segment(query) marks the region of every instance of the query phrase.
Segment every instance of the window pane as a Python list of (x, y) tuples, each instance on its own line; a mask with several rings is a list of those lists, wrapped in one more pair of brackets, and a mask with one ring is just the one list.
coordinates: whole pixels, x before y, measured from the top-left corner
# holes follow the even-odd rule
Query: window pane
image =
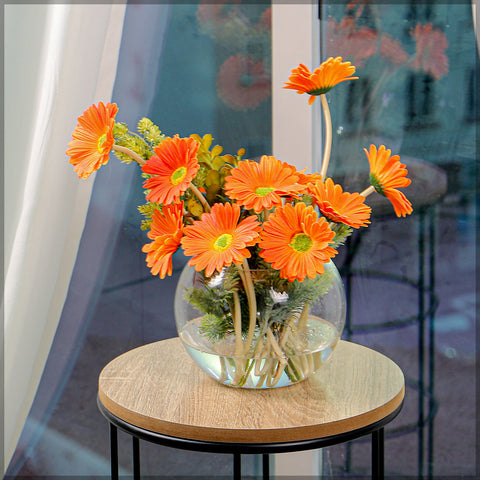
[[(32, 475), (37, 479), (41, 476), (74, 475), (84, 478), (110, 474), (108, 426), (96, 407), (97, 381), (101, 369), (116, 356), (132, 348), (176, 335), (173, 313), (173, 296), (179, 274), (187, 260), (180, 254), (174, 257), (173, 275), (163, 280), (151, 275), (141, 249), (149, 240), (140, 227), (142, 218), (136, 207), (145, 203), (141, 179), (135, 165), (123, 165), (112, 155), (109, 163), (97, 172), (93, 195), (69, 294), (38, 392), (8, 473), (13, 476)], [(213, 134), (215, 144), (223, 145), (225, 153), (235, 154), (243, 146), (249, 158), (271, 153), (270, 11), (268, 3), (227, 4), (223, 7), (208, 2), (168, 5), (160, 1), (160, 5), (129, 5), (127, 10), (113, 101), (120, 106), (116, 121), (125, 122), (133, 132), (140, 117), (147, 116), (167, 135)], [(232, 456), (190, 452), (160, 447), (142, 442), (142, 476), (163, 475), (175, 478), (192, 475), (202, 475), (206, 478), (222, 475), (231, 476)], [(119, 433), (121, 474), (131, 474), (131, 438)], [(257, 468), (256, 456), (246, 456), (243, 462), (244, 473), (251, 476)]]
[[(322, 58), (341, 56), (355, 65), (358, 79), (342, 83), (328, 93), (333, 125), (333, 155), (329, 174), (349, 191), (362, 191), (369, 183), (369, 164), (363, 149), (384, 144), (406, 164), (412, 184), (404, 190), (414, 207), (413, 216), (397, 219), (391, 205), (377, 194), (367, 197), (366, 203), (372, 205), (374, 212), (371, 225), (351, 240), (339, 260), (350, 296), (349, 319), (344, 337), (371, 346), (395, 360), (404, 371), (407, 381), (406, 402), (403, 411), (387, 432), (385, 473), (403, 475), (475, 475), (475, 327), (474, 323), (475, 279), (476, 131), (479, 119), (478, 98), (478, 54), (474, 35), (470, 2), (401, 2), (385, 5), (378, 2), (344, 1), (324, 4)], [(356, 442), (350, 448), (332, 447), (326, 455), (326, 468), (334, 472), (363, 473), (369, 468), (368, 443)]]

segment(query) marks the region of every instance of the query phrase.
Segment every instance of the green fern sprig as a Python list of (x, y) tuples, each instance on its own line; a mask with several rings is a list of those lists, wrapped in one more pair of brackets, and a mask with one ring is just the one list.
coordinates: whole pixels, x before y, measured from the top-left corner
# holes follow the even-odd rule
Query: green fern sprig
[(201, 325), (199, 329), (200, 333), (206, 336), (209, 340), (214, 341), (218, 341), (224, 338), (225, 336), (234, 332), (233, 323), (231, 319), (224, 316), (220, 317), (208, 313), (203, 316), (201, 321)]
[(276, 303), (272, 306), (271, 313), (271, 319), (277, 323), (286, 323), (292, 316), (301, 314), (306, 304), (312, 305), (321, 296), (327, 293), (333, 283), (333, 276), (331, 272), (325, 270), (325, 273), (312, 279), (307, 278), (302, 282), (296, 280), (290, 284), (291, 286), (288, 292), (288, 301)]
[(341, 223), (335, 223), (331, 222), (330, 227), (335, 233), (335, 238), (334, 236), (333, 241), (330, 245), (335, 248), (336, 248), (344, 244), (346, 240), (353, 232), (353, 228), (345, 224)]

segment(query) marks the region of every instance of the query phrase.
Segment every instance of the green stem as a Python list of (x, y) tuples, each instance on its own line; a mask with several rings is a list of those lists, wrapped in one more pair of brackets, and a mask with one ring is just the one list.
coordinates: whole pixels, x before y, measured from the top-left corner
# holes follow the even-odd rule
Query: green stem
[(325, 141), (324, 152), (320, 174), (322, 176), (322, 180), (325, 180), (328, 167), (330, 159), (331, 148), (332, 144), (332, 128), (331, 117), (327, 99), (326, 98), (325, 94), (320, 95), (320, 96), (325, 122)]
[(114, 150), (125, 154), (129, 156), (135, 160), (140, 166), (142, 166), (147, 162), (135, 152), (130, 149), (126, 147), (115, 144), (114, 144), (112, 148), (112, 150)]

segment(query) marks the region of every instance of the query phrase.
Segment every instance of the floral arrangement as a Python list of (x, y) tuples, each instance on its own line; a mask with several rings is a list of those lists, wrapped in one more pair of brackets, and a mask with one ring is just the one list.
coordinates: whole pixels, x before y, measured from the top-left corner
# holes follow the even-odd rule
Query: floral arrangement
[[(198, 324), (200, 334), (213, 343), (235, 335), (234, 350), (229, 355), (233, 358), (246, 358), (236, 363), (232, 384), (242, 386), (253, 368), (257, 374), (256, 387), (265, 383), (272, 387), (283, 374), (292, 382), (302, 380), (317, 367), (312, 363), (295, 360), (301, 349), (294, 333), (305, 327), (310, 306), (330, 288), (331, 278), (326, 272), (326, 266), (338, 252), (338, 248), (353, 231), (370, 223), (371, 208), (364, 202), (370, 194), (377, 192), (390, 200), (398, 217), (412, 213), (411, 203), (399, 189), (410, 184), (404, 164), (383, 145), (371, 145), (365, 152), (370, 165), (370, 184), (360, 193), (347, 193), (327, 175), (331, 146), (331, 123), (326, 93), (340, 83), (354, 80), (355, 67), (338, 57), (328, 59), (312, 72), (303, 64), (294, 69), (284, 87), (308, 95), (310, 105), (320, 96), (326, 123), (326, 141), (320, 173), (307, 173), (266, 154), (258, 161), (243, 159), (245, 152), (242, 148), (235, 155), (223, 154), (222, 146), (212, 146), (212, 135), (199, 136), (195, 134), (185, 138), (165, 136), (149, 119), (143, 118), (138, 123), (138, 133), (130, 132), (125, 124), (114, 121), (119, 108), (113, 103), (92, 105), (80, 116), (67, 152), (78, 176), (86, 179), (108, 161), (111, 151), (126, 163), (137, 162), (144, 180), (146, 203), (138, 208), (144, 217), (142, 224), (150, 241), (143, 248), (151, 273), (162, 278), (172, 274), (172, 256), (180, 247), (202, 279), (202, 288), (193, 286), (184, 295), (201, 313)], [(220, 291), (213, 288), (220, 278), (223, 286)], [(283, 300), (276, 302), (271, 293), (276, 292)], [(261, 365), (248, 358), (253, 356), (264, 361)], [(265, 360), (273, 356), (279, 360), (270, 364)]]

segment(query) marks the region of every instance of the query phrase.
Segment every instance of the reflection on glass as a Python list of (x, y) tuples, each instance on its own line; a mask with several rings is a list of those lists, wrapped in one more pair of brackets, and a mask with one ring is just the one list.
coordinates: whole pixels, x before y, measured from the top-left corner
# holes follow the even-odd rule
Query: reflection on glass
[[(399, 228), (392, 220), (392, 209), (373, 209), (382, 220), (362, 234), (362, 241), (352, 237), (342, 268), (350, 307), (345, 331), (351, 340), (370, 345), (396, 360), (406, 375), (408, 387), (404, 411), (387, 433), (386, 454), (387, 473), (420, 476), (475, 474), (475, 431), (470, 420), (475, 415), (474, 382), (474, 318), (472, 300), (475, 294), (475, 261), (476, 152), (475, 135), (479, 119), (479, 95), (478, 54), (474, 35), (470, 2), (398, 2), (394, 4), (355, 0), (339, 2), (326, 2), (323, 7), (322, 58), (341, 56), (355, 65), (358, 80), (350, 82), (348, 89), (331, 90), (330, 99), (334, 137), (334, 175), (345, 177), (344, 184), (351, 191), (357, 191), (369, 174), (362, 150), (372, 144), (386, 144), (406, 165), (413, 183), (404, 190), (414, 207), (413, 216)], [(365, 467), (365, 444), (357, 443), (345, 450), (332, 448), (325, 456), (328, 471), (358, 473)]]
[(263, 2), (216, 2), (202, 1), (197, 5), (179, 5), (172, 8), (169, 33), (166, 43), (168, 54), (164, 58), (159, 74), (159, 87), (153, 108), (153, 119), (160, 125), (164, 124), (166, 133), (177, 132), (184, 134), (214, 132), (215, 140), (228, 151), (234, 153), (241, 147), (245, 148), (247, 159), (271, 152), (271, 6)]
[[(149, 273), (141, 247), (148, 242), (147, 234), (139, 229), (142, 217), (136, 206), (145, 202), (140, 175), (114, 159), (97, 172), (88, 216), (64, 311), (34, 403), (8, 471), (12, 479), (23, 476), (35, 478), (66, 475), (81, 478), (97, 478), (110, 474), (108, 429), (96, 406), (97, 380), (102, 367), (116, 356), (134, 347), (176, 335), (173, 311), (173, 298), (178, 276), (186, 261), (183, 255), (174, 256), (172, 277), (160, 280)], [(240, 147), (245, 147), (247, 158), (271, 153), (270, 10), (268, 2), (189, 2), (136, 3), (127, 6), (116, 81), (112, 101), (121, 105), (122, 115), (119, 120), (130, 125), (133, 131), (143, 114), (152, 119), (166, 135), (213, 134), (215, 144), (224, 146), (224, 153), (236, 153)], [(231, 458), (227, 456), (170, 450), (142, 444), (142, 476), (166, 475), (172, 478), (200, 474), (206, 478), (231, 474)], [(128, 452), (121, 457), (120, 475), (131, 475), (130, 439), (119, 434), (120, 452)], [(242, 466), (246, 474), (254, 475), (256, 458), (247, 456)]]

